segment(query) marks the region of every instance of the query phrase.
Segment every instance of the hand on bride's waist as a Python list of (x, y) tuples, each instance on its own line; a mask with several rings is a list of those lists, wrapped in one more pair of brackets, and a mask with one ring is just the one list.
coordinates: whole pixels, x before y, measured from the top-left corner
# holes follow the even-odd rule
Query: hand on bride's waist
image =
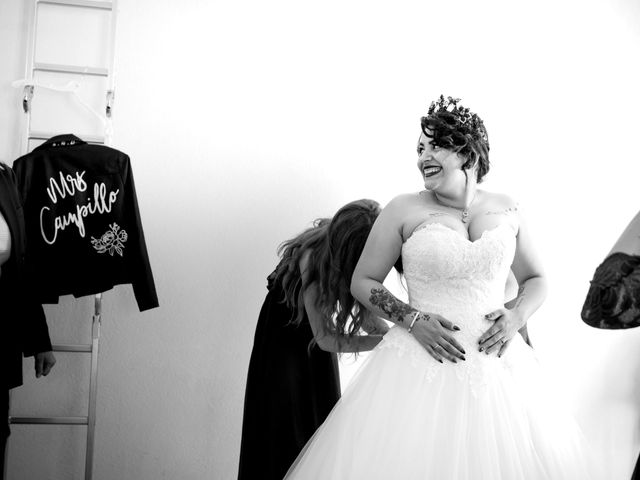
[(518, 332), (526, 323), (524, 317), (518, 311), (505, 308), (499, 308), (484, 316), (487, 320), (494, 321), (493, 325), (479, 338), (478, 343), (479, 352), (484, 352), (488, 355), (497, 351), (498, 357), (502, 356), (512, 340), (518, 333)]
[(465, 361), (465, 351), (458, 341), (454, 338), (455, 332), (461, 329), (442, 316), (434, 313), (421, 312), (417, 312), (411, 322), (412, 327), (408, 330), (431, 356), (441, 363), (446, 359), (456, 364), (459, 359)]
[(389, 326), (387, 322), (383, 319), (371, 313), (370, 311), (366, 310), (365, 313), (365, 318), (361, 326), (363, 331), (370, 335), (385, 335), (389, 330)]

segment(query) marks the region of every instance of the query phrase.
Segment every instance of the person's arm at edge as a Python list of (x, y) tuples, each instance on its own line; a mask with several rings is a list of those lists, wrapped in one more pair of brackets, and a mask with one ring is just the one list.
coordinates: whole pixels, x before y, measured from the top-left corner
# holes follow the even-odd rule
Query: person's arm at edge
[[(316, 282), (306, 287), (303, 293), (304, 305), (314, 338), (320, 349), (328, 352), (339, 353), (347, 353), (368, 351), (373, 349), (382, 339), (382, 335), (337, 335), (329, 331), (326, 324), (327, 320), (324, 314), (317, 309), (316, 304), (318, 294)], [(309, 259), (309, 252), (306, 252), (302, 257), (299, 264), (303, 285), (307, 283), (307, 267)]]

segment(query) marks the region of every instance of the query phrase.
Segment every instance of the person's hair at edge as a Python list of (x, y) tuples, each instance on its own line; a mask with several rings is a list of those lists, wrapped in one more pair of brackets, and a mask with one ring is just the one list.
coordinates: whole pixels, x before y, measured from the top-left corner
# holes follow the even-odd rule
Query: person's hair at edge
[[(291, 322), (298, 325), (304, 317), (303, 290), (315, 282), (318, 290), (316, 307), (326, 318), (325, 331), (330, 334), (340, 335), (344, 334), (353, 335), (358, 332), (365, 318), (365, 308), (350, 293), (351, 278), (370, 231), (380, 211), (380, 205), (373, 200), (361, 199), (347, 204), (338, 210), (332, 219), (323, 218), (315, 221), (312, 227), (280, 245), (277, 252), (282, 257), (271, 280), (281, 282), (285, 296), (284, 301), (297, 312)], [(299, 261), (306, 250), (310, 251), (306, 284), (302, 285), (301, 273), (299, 269)]]
[(476, 114), (459, 104), (460, 99), (440, 95), (439, 99), (431, 103), (427, 116), (421, 117), (421, 128), (423, 133), (431, 139), (430, 143), (435, 146), (451, 150), (463, 156), (466, 160), (462, 167), (466, 176), (466, 170), (477, 165), (477, 181), (480, 183), (489, 170), (489, 144), (487, 132), (482, 119)]

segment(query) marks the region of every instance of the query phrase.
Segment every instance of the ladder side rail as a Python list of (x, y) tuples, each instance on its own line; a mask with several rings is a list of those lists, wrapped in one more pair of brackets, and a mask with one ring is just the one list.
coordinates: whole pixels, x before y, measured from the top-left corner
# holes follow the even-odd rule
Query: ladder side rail
[(93, 465), (95, 434), (98, 370), (98, 359), (101, 321), (102, 294), (100, 293), (95, 295), (94, 310), (92, 325), (92, 341), (91, 362), (90, 385), (88, 415), (87, 444), (85, 458), (85, 480), (91, 480), (93, 472)]
[[(33, 65), (35, 61), (36, 37), (38, 22), (38, 1), (36, 0), (30, 4), (32, 9), (31, 14), (31, 22), (29, 22), (27, 37), (25, 73), (24, 78), (29, 81), (33, 81)], [(29, 149), (29, 132), (31, 128), (31, 106), (29, 105), (25, 110), (25, 114), (23, 126), (22, 150), (22, 154), (26, 154)]]

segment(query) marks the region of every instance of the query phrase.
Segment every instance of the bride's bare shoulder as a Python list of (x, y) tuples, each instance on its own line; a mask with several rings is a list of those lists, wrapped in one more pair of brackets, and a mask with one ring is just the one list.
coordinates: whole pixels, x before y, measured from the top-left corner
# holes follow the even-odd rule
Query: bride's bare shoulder
[(517, 212), (519, 206), (518, 201), (508, 194), (485, 191), (482, 191), (484, 208), (489, 212), (504, 213)]
[(422, 197), (423, 192), (412, 192), (410, 193), (405, 193), (395, 196), (387, 205), (387, 207), (396, 208), (405, 208), (420, 205), (424, 200)]
[(415, 212), (425, 207), (421, 203), (420, 192), (415, 192), (413, 193), (406, 193), (398, 195), (391, 199), (384, 208), (379, 218), (379, 222), (385, 223), (387, 225), (393, 224), (399, 228), (405, 223), (406, 219), (414, 215), (415, 215)]

